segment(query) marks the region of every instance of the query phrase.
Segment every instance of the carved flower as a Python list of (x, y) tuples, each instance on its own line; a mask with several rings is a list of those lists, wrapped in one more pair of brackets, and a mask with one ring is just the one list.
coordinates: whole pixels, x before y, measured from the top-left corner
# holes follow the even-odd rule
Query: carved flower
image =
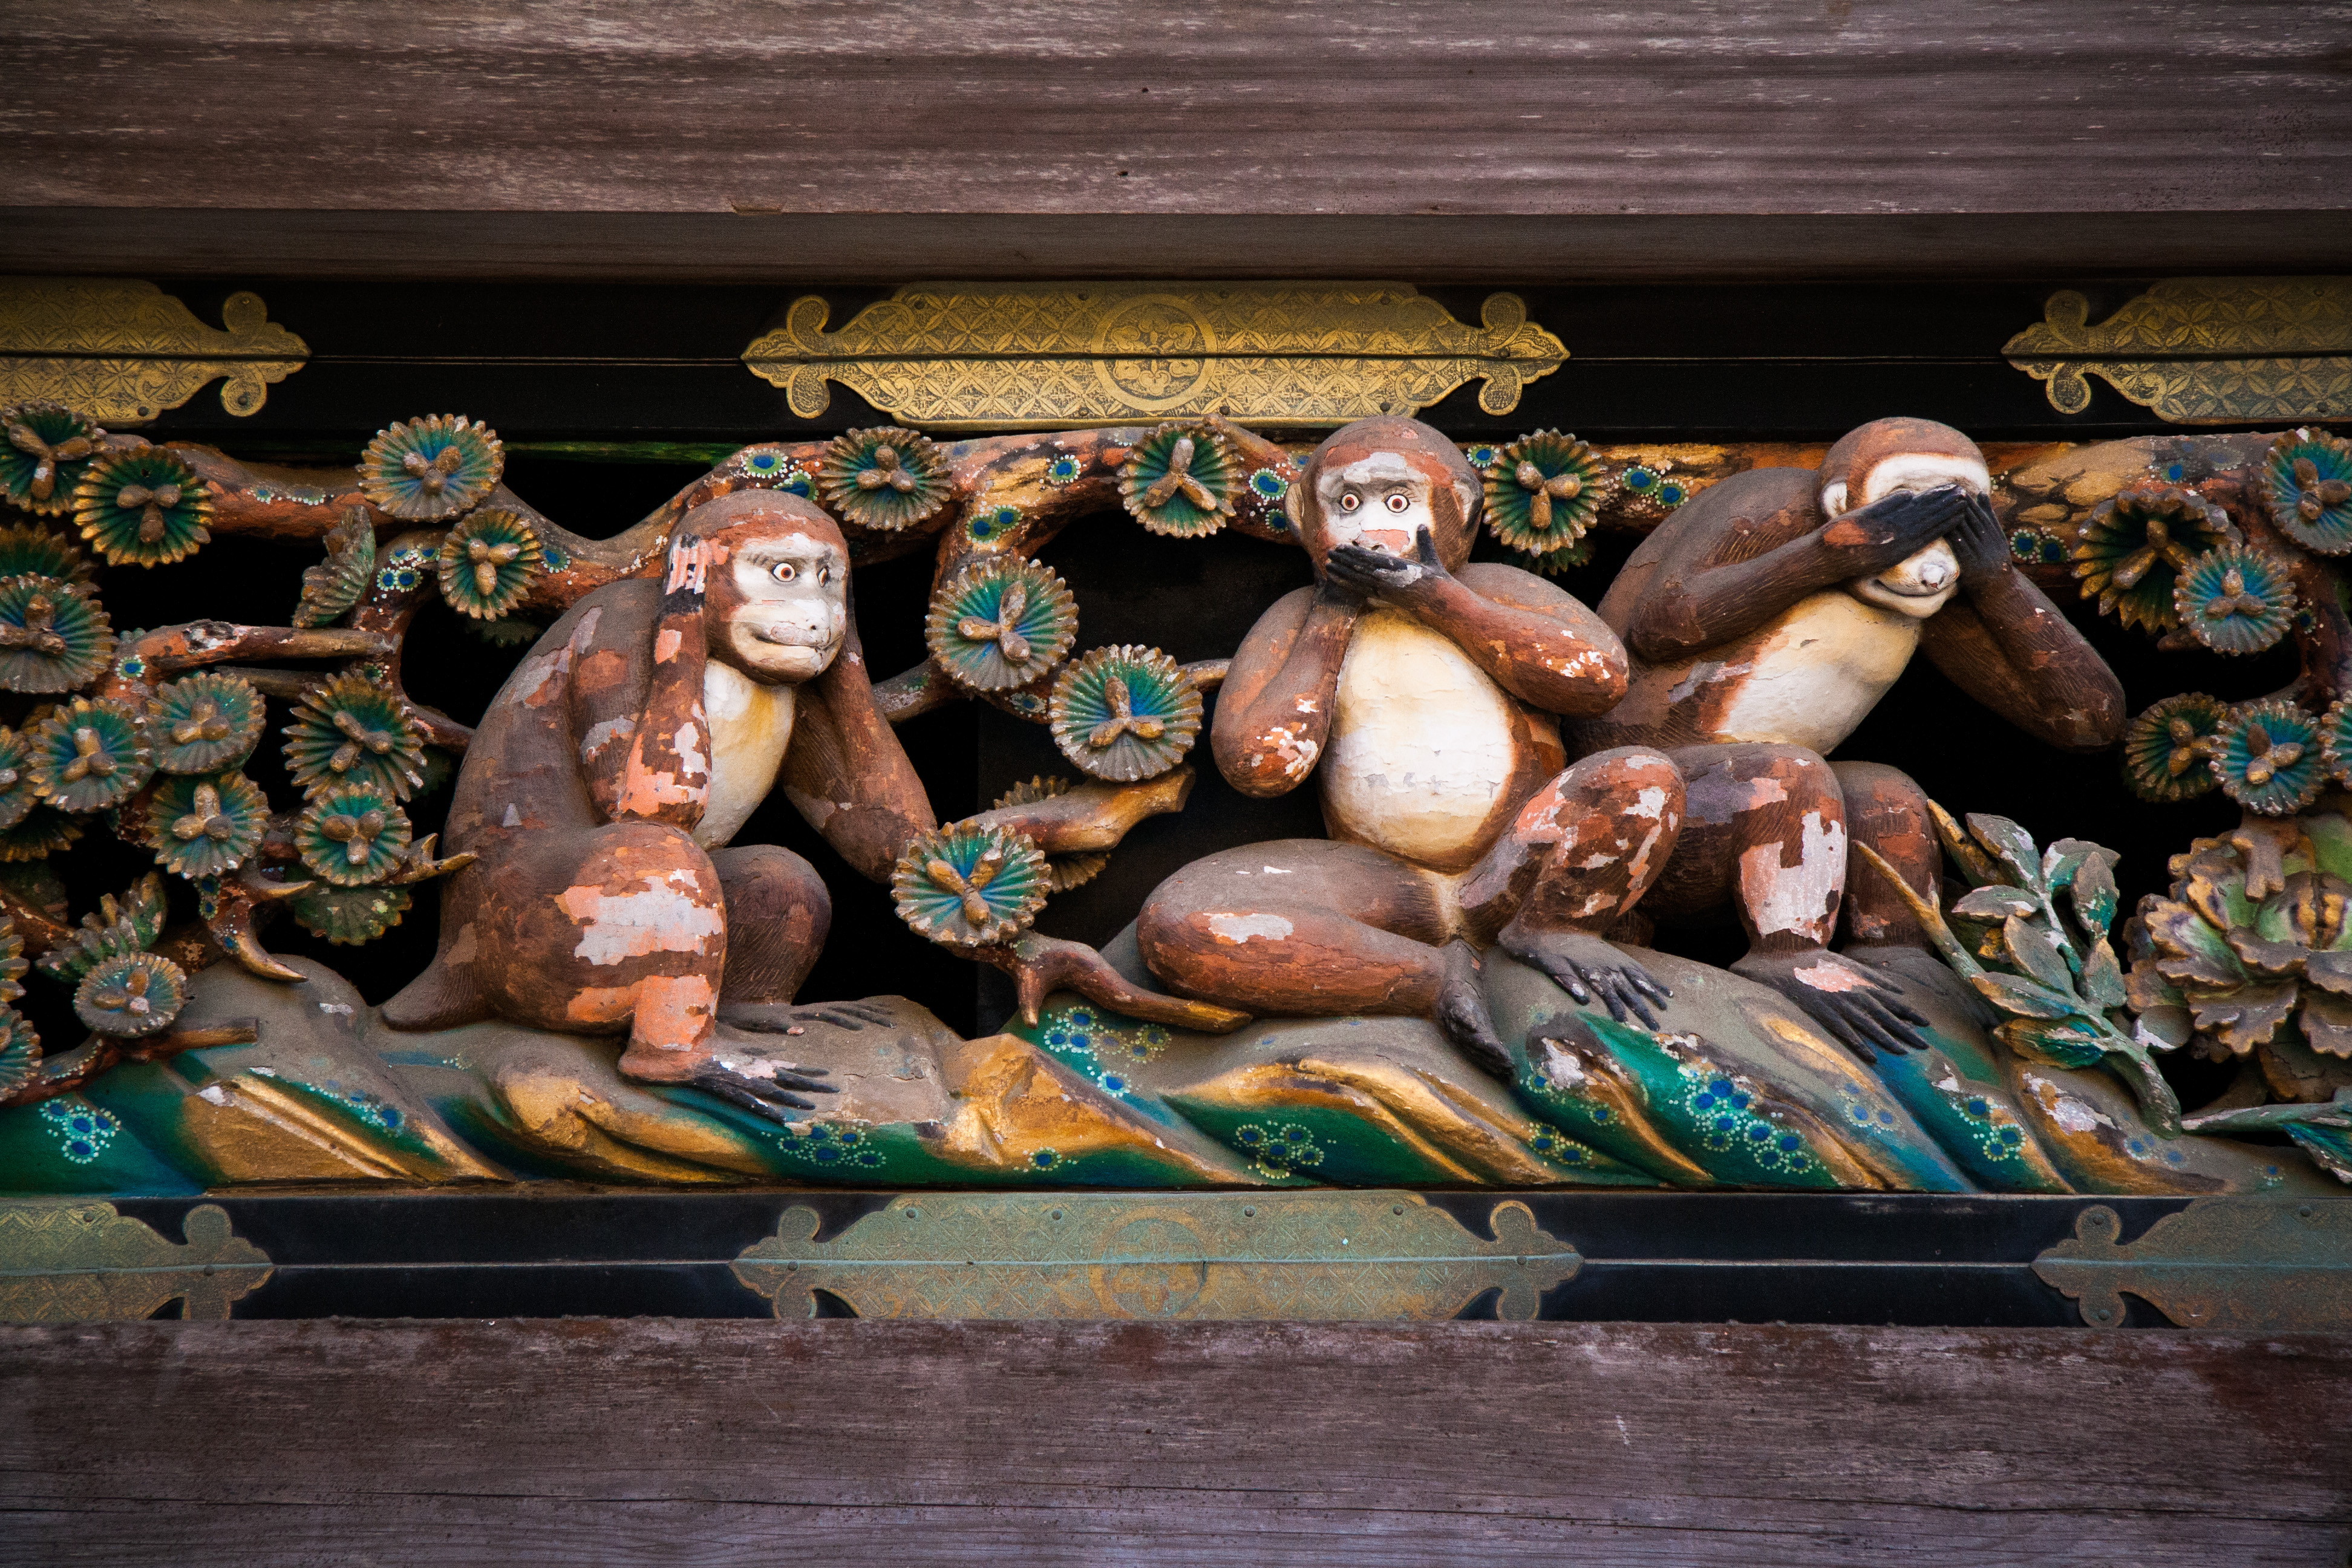
[(174, 874), (190, 879), (224, 874), (241, 866), (261, 842), (270, 816), (269, 805), (258, 787), (241, 773), (232, 772), (207, 778), (178, 776), (163, 779), (150, 797), (146, 806), (147, 841), (162, 864)]
[(74, 817), (44, 804), (26, 815), (15, 826), (0, 831), (0, 864), (36, 860), (68, 847), (82, 837), (83, 828)]
[(91, 584), (94, 576), (87, 558), (65, 536), (41, 526), (16, 525), (0, 530), (0, 580), (24, 575), (50, 577), (86, 586)]
[(1058, 574), (1039, 563), (1015, 557), (998, 557), (970, 565), (940, 589), (926, 621), (926, 641), (934, 658), (955, 683), (973, 691), (1004, 690), (1030, 684), (1046, 673), (1069, 651), (1077, 632), (1077, 609), (1074, 596)]
[(898, 912), (912, 930), (934, 942), (951, 946), (981, 946), (1008, 942), (1030, 925), (1046, 901), (1048, 875), (1045, 858), (1027, 837), (1001, 826), (981, 827), (968, 824), (930, 830), (916, 839), (896, 862), (892, 881)]
[(2176, 616), (2199, 641), (2218, 653), (2248, 655), (2270, 647), (2284, 636), (2291, 626), (2296, 595), (2282, 564), (2268, 555), (2243, 546), (2225, 545), (2194, 558), (2180, 573), (2174, 592)]
[(1237, 490), (1241, 481), (1240, 466), (1223, 436), (1211, 426), (1171, 424), (1155, 429), (1131, 448), (1119, 471), (1118, 488), (1127, 510), (1150, 532), (1177, 537), (1205, 537), (1217, 531), (1234, 515)]
[(0, 1003), (11, 1003), (22, 997), (25, 989), (21, 982), (30, 966), (24, 955), (24, 939), (8, 918), (0, 915)]
[(1651, 462), (1631, 463), (1618, 477), (1617, 483), (1628, 514), (1638, 519), (1659, 519), (1679, 507), (1687, 500), (1691, 490), (1684, 481), (1670, 477), (1672, 461), (1662, 459)]
[[(1108, 865), (1111, 855), (1106, 850), (1047, 857), (1046, 865), (1049, 889), (1056, 893), (1068, 891), (1093, 880)], [(992, 810), (1033, 803), (1064, 795), (1073, 786), (1071, 781), (1056, 776), (1040, 774), (1014, 786), (992, 803)]]
[(411, 840), (411, 826), (390, 791), (370, 782), (341, 784), (314, 796), (297, 820), (294, 843), (303, 864), (318, 876), (339, 887), (354, 887), (382, 879), (398, 867)]
[(2333, 703), (2322, 717), (2319, 728), (2324, 763), (2331, 776), (2342, 783), (2352, 779), (2352, 697), (2342, 697)]
[(332, 943), (356, 946), (374, 940), (399, 924), (414, 902), (410, 890), (403, 887), (376, 886), (350, 889), (315, 888), (292, 899), (289, 906), (291, 914), (305, 929)]
[(2298, 705), (2283, 700), (2270, 700), (2241, 707), (2231, 715), (2213, 739), (2210, 767), (2226, 793), (2250, 809), (2265, 816), (2285, 816), (2302, 809), (2316, 798), (2326, 776), (2316, 721)]
[(16, 505), (37, 514), (58, 516), (71, 510), (73, 494), (84, 469), (106, 436), (89, 418), (54, 402), (26, 402), (0, 411), (0, 492)]
[(2136, 717), (2127, 727), (2122, 745), (2123, 773), (2126, 784), (2145, 800), (2173, 804), (2202, 795), (2217, 786), (2210, 763), (2213, 737), (2229, 716), (2229, 706), (2203, 693), (2184, 693), (2158, 702)]
[(438, 581), (444, 599), (456, 610), (472, 618), (493, 621), (504, 616), (525, 597), (541, 567), (542, 551), (536, 532), (520, 517), (499, 509), (475, 512), (449, 531), (440, 547), (437, 559)]
[(184, 461), (166, 449), (152, 447), (108, 454), (90, 464), (75, 490), (75, 521), (82, 538), (110, 563), (149, 567), (179, 562), (210, 541), (206, 524), (214, 509), (202, 481)]
[(57, 708), (27, 735), (32, 782), (43, 799), (66, 811), (90, 812), (116, 805), (134, 794), (154, 773), (147, 736), (140, 716), (121, 701), (76, 699), (70, 707)]
[(2272, 517), (2283, 531), (2301, 544), (2320, 553), (2337, 554), (2352, 549), (2352, 442), (2326, 433), (2300, 429), (2278, 437), (2263, 462), (2263, 492)]
[(1202, 700), (1197, 686), (1171, 657), (1156, 648), (1130, 645), (1096, 649), (1065, 668), (1056, 680), (1049, 705), (1050, 725), (1059, 748), (1074, 763), (1091, 775), (1119, 783), (1153, 778), (1177, 765), (1190, 750), (1202, 724)]
[(73, 1002), (76, 1016), (95, 1033), (118, 1037), (142, 1037), (166, 1029), (186, 1004), (186, 974), (170, 960), (153, 952), (132, 952), (108, 957), (91, 969), (76, 990)]
[(848, 431), (830, 443), (817, 468), (819, 489), (826, 505), (843, 519), (861, 528), (887, 532), (908, 529), (929, 519), (949, 503), (953, 487), (947, 459), (934, 442), (914, 432), (887, 426)]
[(375, 574), (376, 543), (373, 521), (365, 508), (349, 508), (325, 538), (326, 560), (303, 571), (301, 596), (290, 621), (293, 626), (305, 628), (325, 626), (341, 618), (364, 596)]
[(1587, 443), (1554, 430), (1544, 429), (1505, 446), (1483, 471), (1486, 521), (1496, 540), (1510, 549), (1538, 557), (1575, 546), (1591, 526), (1608, 490), (1601, 462)]
[(38, 1036), (31, 1024), (12, 1007), (0, 1007), (0, 1098), (4, 1098), (32, 1081), (43, 1058)]
[(38, 805), (39, 794), (31, 775), (29, 747), (24, 736), (0, 726), (0, 831), (14, 828)]
[(422, 784), (423, 742), (396, 693), (354, 671), (307, 690), (295, 704), (292, 721), (287, 726), (285, 754), (294, 782), (309, 795), (346, 784), (372, 784), (403, 801)]
[(383, 513), (407, 521), (452, 518), (481, 503), (494, 489), (503, 471), (503, 447), (493, 430), (464, 416), (431, 416), (391, 425), (375, 436), (362, 455), (359, 468), (362, 492)]
[(2162, 634), (2179, 625), (2174, 595), (2179, 575), (2199, 556), (2222, 544), (2240, 542), (2221, 509), (2188, 491), (2163, 486), (2126, 489), (2096, 508), (2084, 525), (2073, 552), (2072, 573), (2082, 584), (2082, 597), (2097, 597), (2100, 613), (2116, 615), (2124, 626)]
[(260, 694), (240, 678), (202, 672), (158, 688), (148, 701), (146, 714), (157, 769), (169, 774), (213, 773), (241, 763), (257, 743), (267, 717)]
[(2274, 826), (2264, 836), (2277, 853), (2257, 900), (2244, 852), (2254, 842), (2244, 834), (2195, 840), (2189, 854), (2176, 858), (2169, 897), (2144, 899), (2131, 934), (2134, 963), (2126, 984), (2138, 1026), (2170, 1046), (2199, 1038), (2241, 1057), (2273, 1041), (2283, 1027), (2321, 1052), (2352, 1057), (2352, 933), (2345, 920), (2352, 886), (2341, 874), (2352, 870), (2352, 832), (2340, 816), (2326, 812)]
[(21, 576), (0, 582), (0, 688), (28, 693), (66, 692), (89, 682), (106, 669), (115, 655), (116, 642), (107, 617), (88, 591), (68, 581), (50, 577)]

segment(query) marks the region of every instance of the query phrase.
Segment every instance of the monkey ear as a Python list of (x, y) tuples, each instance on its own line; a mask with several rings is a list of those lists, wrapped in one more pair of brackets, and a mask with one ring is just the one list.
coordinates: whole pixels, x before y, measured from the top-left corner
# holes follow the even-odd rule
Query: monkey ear
[(1301, 472), (1291, 481), (1285, 493), (1283, 502), (1284, 513), (1290, 525), (1295, 537), (1304, 545), (1304, 507), (1303, 493), (1309, 478), (1307, 472)]

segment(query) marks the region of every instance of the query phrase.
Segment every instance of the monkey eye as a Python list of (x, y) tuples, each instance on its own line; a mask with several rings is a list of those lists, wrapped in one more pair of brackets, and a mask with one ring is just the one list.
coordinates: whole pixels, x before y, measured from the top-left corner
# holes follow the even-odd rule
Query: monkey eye
[(1402, 492), (1392, 492), (1388, 497), (1386, 502), (1388, 510), (1394, 513), (1402, 513), (1408, 510), (1411, 504), (1409, 497)]
[(819, 567), (817, 575), (820, 585), (829, 586), (832, 574), (829, 564)]
[(771, 568), (771, 574), (777, 582), (791, 582), (797, 576), (797, 569), (793, 563), (781, 561), (774, 563)]
[(1361, 504), (1361, 497), (1356, 492), (1350, 490), (1343, 492), (1340, 498), (1340, 508), (1345, 512), (1352, 512), (1358, 510)]

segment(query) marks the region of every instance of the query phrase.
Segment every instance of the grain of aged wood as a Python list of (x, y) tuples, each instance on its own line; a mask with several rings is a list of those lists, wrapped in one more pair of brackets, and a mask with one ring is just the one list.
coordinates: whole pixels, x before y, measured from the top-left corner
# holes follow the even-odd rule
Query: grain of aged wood
[(58, 1564), (527, 1563), (1108, 1563), (1426, 1564), (1514, 1561), (1758, 1567), (1846, 1563), (2340, 1564), (2352, 1540), (2352, 1337), (1465, 1323), (1412, 1326), (716, 1323), (639, 1321), (141, 1324), (0, 1331), (0, 1562)]
[[(1222, 216), (1247, 245), (1248, 268), (1476, 273), (1459, 232), (1430, 217), (1554, 220), (1539, 237), (1521, 231), (1517, 277), (1747, 268), (1738, 234), (1689, 226), (1725, 215), (1869, 216), (1876, 267), (1943, 275), (1995, 265), (1969, 236), (1890, 220), (2011, 214), (2008, 257), (2097, 265), (2073, 236), (2081, 220), (2128, 220), (2166, 267), (2201, 246), (2226, 264), (2301, 265), (2343, 242), (2352, 97), (2339, 5), (2089, 0), (2063, 7), (1780, 3), (1641, 10), (1377, 1), (1331, 10), (1230, 1), (1170, 11), (1133, 0), (1028, 7), (833, 3), (750, 10), (716, 2), (600, 13), (583, 26), (574, 7), (436, 0), (402, 10), (341, 2), (299, 13), (176, 0), (140, 7), (134, 23), (58, 0), (26, 0), (1, 21), (10, 266), (125, 265), (247, 270), (322, 266), (323, 243), (345, 247), (345, 264), (383, 272), (435, 268), (781, 275), (876, 250), (875, 219), (912, 218), (926, 269), (950, 259), (958, 275), (1056, 268), (1224, 270), (1238, 264), (1190, 220)], [(667, 226), (623, 251), (572, 255), (562, 229), (532, 219), (568, 215), (700, 216), (693, 250)], [(1835, 228), (1784, 230), (1773, 241), (1829, 269), (1852, 267)], [(2163, 226), (2169, 215), (2274, 215), (2199, 241)], [(1153, 230), (1128, 225), (1109, 241), (1052, 220), (1074, 216), (1180, 220)], [(1330, 218), (1389, 217), (1406, 226), (1318, 231)], [(772, 217), (839, 215), (848, 226), (778, 223)], [(362, 224), (391, 243), (352, 257)]]

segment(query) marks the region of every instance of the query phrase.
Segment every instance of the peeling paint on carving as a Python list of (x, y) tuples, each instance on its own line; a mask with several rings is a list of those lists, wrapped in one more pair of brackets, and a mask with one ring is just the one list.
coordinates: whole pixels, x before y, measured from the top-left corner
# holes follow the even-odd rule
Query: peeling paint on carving
[[(666, 878), (656, 872), (645, 875), (643, 891), (613, 894), (594, 886), (576, 886), (557, 896), (556, 902), (582, 928), (574, 953), (594, 965), (615, 964), (657, 952), (704, 953), (710, 939), (724, 935), (722, 910), (703, 902), (691, 872), (675, 872)], [(684, 888), (672, 886), (683, 879)]]
[(1248, 914), (1216, 912), (1205, 916), (1208, 928), (1220, 942), (1236, 945), (1244, 944), (1253, 937), (1278, 942), (1292, 934), (1295, 928), (1292, 921), (1281, 916), (1263, 913)]
[(1826, 942), (1842, 889), (1846, 852), (1846, 837), (1842, 822), (1824, 822), (1820, 811), (1809, 811), (1801, 818), (1798, 865), (1790, 868), (1781, 864), (1783, 846), (1778, 843), (1757, 846), (1742, 853), (1739, 862), (1740, 894), (1760, 933), (1791, 931)]

